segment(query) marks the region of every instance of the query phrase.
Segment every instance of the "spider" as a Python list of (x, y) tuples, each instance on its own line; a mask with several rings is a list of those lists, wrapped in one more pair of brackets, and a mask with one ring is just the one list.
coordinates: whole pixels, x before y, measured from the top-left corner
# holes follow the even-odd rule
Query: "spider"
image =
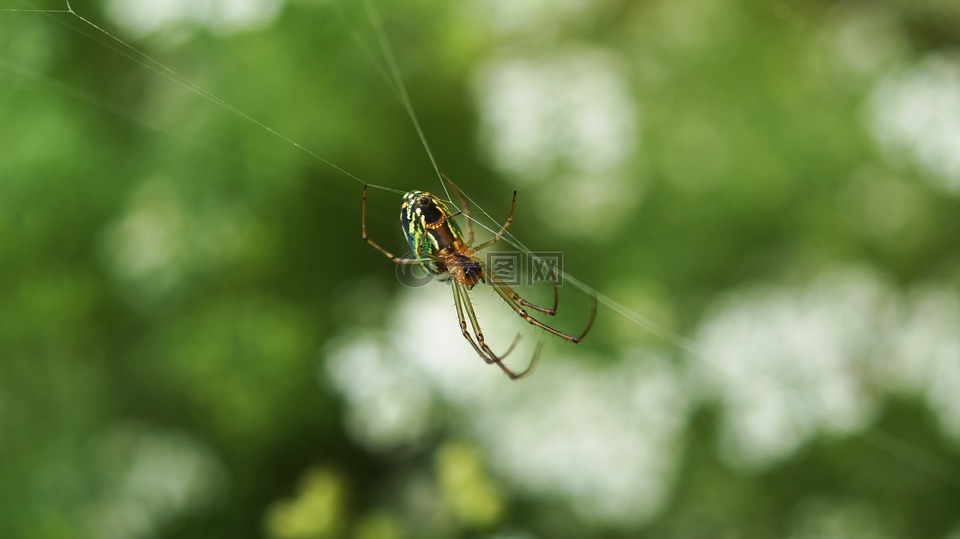
[[(469, 205), (455, 185), (444, 176), (462, 203), (463, 210), (452, 214), (442, 200), (426, 191), (410, 191), (403, 196), (400, 215), (401, 226), (414, 256), (407, 258), (399, 258), (369, 238), (366, 229), (366, 211), (367, 185), (364, 186), (361, 216), (362, 239), (395, 263), (402, 265), (420, 265), (437, 280), (450, 282), (461, 331), (464, 337), (487, 364), (495, 364), (511, 379), (516, 380), (531, 372), (539, 357), (543, 343), (539, 343), (527, 368), (517, 374), (501, 362), (514, 348), (520, 338), (519, 334), (504, 354), (498, 355), (487, 345), (468, 292), (481, 282), (488, 284), (518, 315), (529, 323), (573, 343), (579, 343), (591, 329), (596, 315), (597, 304), (596, 295), (592, 296), (591, 314), (585, 329), (578, 335), (572, 335), (558, 330), (529, 315), (528, 308), (553, 317), (557, 311), (559, 295), (556, 275), (551, 272), (554, 291), (554, 305), (550, 308), (544, 308), (523, 298), (493, 272), (474, 254), (498, 242), (513, 221), (517, 195), (514, 190), (510, 214), (498, 233), (490, 239), (475, 246)], [(465, 239), (454, 218), (462, 214), (467, 218), (467, 235)], [(473, 333), (468, 332), (468, 320)]]

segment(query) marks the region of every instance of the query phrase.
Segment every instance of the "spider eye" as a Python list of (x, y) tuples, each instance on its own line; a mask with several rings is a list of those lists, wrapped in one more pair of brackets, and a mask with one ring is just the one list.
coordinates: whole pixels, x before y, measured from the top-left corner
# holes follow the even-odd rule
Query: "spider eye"
[(423, 207), (425, 207), (429, 205), (429, 201), (426, 197), (419, 199), (418, 204)]

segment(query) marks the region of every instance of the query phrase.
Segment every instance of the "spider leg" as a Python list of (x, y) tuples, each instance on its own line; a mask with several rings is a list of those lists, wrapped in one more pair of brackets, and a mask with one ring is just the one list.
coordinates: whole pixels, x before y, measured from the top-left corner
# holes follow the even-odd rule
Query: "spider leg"
[(492, 286), (497, 293), (518, 315), (529, 323), (535, 326), (543, 329), (558, 337), (565, 339), (574, 343), (579, 343), (591, 329), (596, 316), (597, 306), (597, 302), (596, 295), (592, 296), (592, 303), (590, 317), (586, 327), (579, 335), (575, 336), (558, 330), (532, 317), (524, 308), (524, 304), (528, 304), (531, 308), (535, 307), (518, 296), (511, 288), (495, 277), (491, 277), (491, 282)]
[(361, 225), (362, 239), (395, 263), (404, 265), (411, 264), (422, 264), (428, 262), (434, 261), (436, 257), (402, 258), (398, 257), (389, 251), (385, 249), (369, 238), (366, 229), (365, 219), (366, 214), (367, 186), (365, 183), (363, 192), (362, 211), (361, 210), (362, 220)]
[(517, 195), (517, 191), (514, 190), (511, 208), (509, 216), (506, 222), (502, 226), (499, 232), (491, 239), (472, 248), (473, 251), (479, 251), (499, 241), (507, 229), (513, 221)]
[(467, 223), (467, 244), (473, 244), (474, 236), (470, 211), (470, 207), (468, 202), (459, 189), (442, 171), (440, 175), (449, 185), (460, 200), (463, 207), (462, 213), (465, 215)]
[[(514, 381), (530, 373), (540, 354), (542, 343), (539, 344), (531, 361), (527, 368), (518, 374), (503, 364), (502, 359), (511, 353), (521, 337), (517, 335), (508, 350), (502, 356), (497, 356), (486, 344), (473, 307), (466, 292), (460, 284), (455, 281), (451, 281), (455, 304), (461, 331), (464, 337), (487, 364), (494, 363)], [(476, 341), (467, 328), (467, 318), (469, 318), (470, 324), (476, 337)], [(466, 311), (467, 317), (463, 316)]]
[(554, 292), (554, 303), (552, 308), (548, 309), (540, 306), (523, 298), (500, 278), (491, 271), (486, 271), (494, 287), (502, 287), (506, 293), (510, 295), (512, 301), (524, 307), (527, 307), (548, 315), (553, 316), (556, 314), (558, 308), (559, 294), (559, 285), (555, 274), (551, 270), (551, 275)]
[[(466, 331), (466, 323), (462, 313), (466, 312), (468, 318), (471, 326), (476, 337), (476, 342), (467, 334), (468, 338), (487, 363), (497, 363), (511, 352), (520, 338), (519, 333), (511, 346), (503, 355), (497, 356), (489, 347), (486, 343), (473, 306), (465, 289), (457, 281), (451, 280), (454, 289), (455, 299), (457, 301), (458, 317), (461, 323), (461, 327), (464, 332)], [(504, 368), (502, 364), (500, 368)]]

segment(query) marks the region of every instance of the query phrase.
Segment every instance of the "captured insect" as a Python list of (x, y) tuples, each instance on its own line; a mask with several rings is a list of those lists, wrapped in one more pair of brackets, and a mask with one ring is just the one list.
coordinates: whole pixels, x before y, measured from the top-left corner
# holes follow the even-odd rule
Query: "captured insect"
[[(437, 280), (450, 282), (462, 334), (486, 363), (498, 365), (511, 379), (518, 379), (531, 372), (540, 355), (543, 343), (539, 343), (527, 368), (517, 374), (501, 362), (513, 350), (520, 338), (519, 334), (505, 353), (498, 355), (487, 345), (468, 292), (481, 282), (490, 285), (514, 312), (529, 323), (573, 343), (579, 343), (590, 330), (596, 317), (597, 303), (596, 296), (592, 296), (591, 312), (585, 329), (578, 335), (572, 335), (558, 330), (529, 315), (527, 308), (552, 316), (556, 314), (559, 300), (559, 287), (556, 275), (551, 273), (554, 290), (554, 302), (551, 308), (544, 308), (523, 298), (493, 272), (474, 254), (498, 242), (513, 221), (517, 195), (515, 189), (509, 216), (494, 238), (473, 246), (474, 237), (469, 205), (455, 185), (444, 176), (462, 203), (463, 210), (452, 214), (442, 200), (425, 191), (412, 191), (405, 194), (401, 206), (400, 219), (404, 234), (413, 253), (412, 258), (399, 258), (369, 238), (366, 229), (366, 209), (367, 189), (364, 185), (361, 215), (362, 239), (395, 263), (403, 265), (420, 265)], [(467, 218), (467, 235), (465, 239), (454, 218), (462, 214)], [(468, 332), (468, 321), (473, 333)]]

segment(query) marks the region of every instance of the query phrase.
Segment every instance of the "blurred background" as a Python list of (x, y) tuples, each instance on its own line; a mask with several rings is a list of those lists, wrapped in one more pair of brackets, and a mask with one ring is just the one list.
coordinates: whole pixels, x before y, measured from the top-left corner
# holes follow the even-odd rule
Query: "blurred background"
[[(499, 538), (960, 538), (960, 3), (951, 1), (493, 0), (380, 2), (371, 14), (357, 0), (75, 0), (71, 13), (0, 12), (0, 536), (16, 538)], [(604, 294), (592, 334), (576, 346), (530, 328), (483, 286), (471, 293), (491, 347), (503, 352), (518, 331), (525, 337), (507, 363), (522, 370), (538, 340), (546, 343), (537, 371), (517, 383), (482, 362), (460, 335), (448, 286), (404, 287), (393, 264), (359, 239), (362, 181), (399, 190), (443, 190), (390, 76), (372, 21), (380, 18), (437, 164), (475, 200), (478, 223), (492, 228), (508, 216), (512, 189), (520, 191), (512, 233), (533, 251), (561, 251), (566, 271), (590, 287), (564, 281), (556, 327), (576, 334), (589, 318), (589, 288)], [(403, 253), (396, 192), (373, 187), (368, 198), (369, 233), (384, 247)], [(64, 10), (58, 0), (3, 0), (2, 10)], [(534, 301), (550, 300), (549, 285), (520, 288)]]

